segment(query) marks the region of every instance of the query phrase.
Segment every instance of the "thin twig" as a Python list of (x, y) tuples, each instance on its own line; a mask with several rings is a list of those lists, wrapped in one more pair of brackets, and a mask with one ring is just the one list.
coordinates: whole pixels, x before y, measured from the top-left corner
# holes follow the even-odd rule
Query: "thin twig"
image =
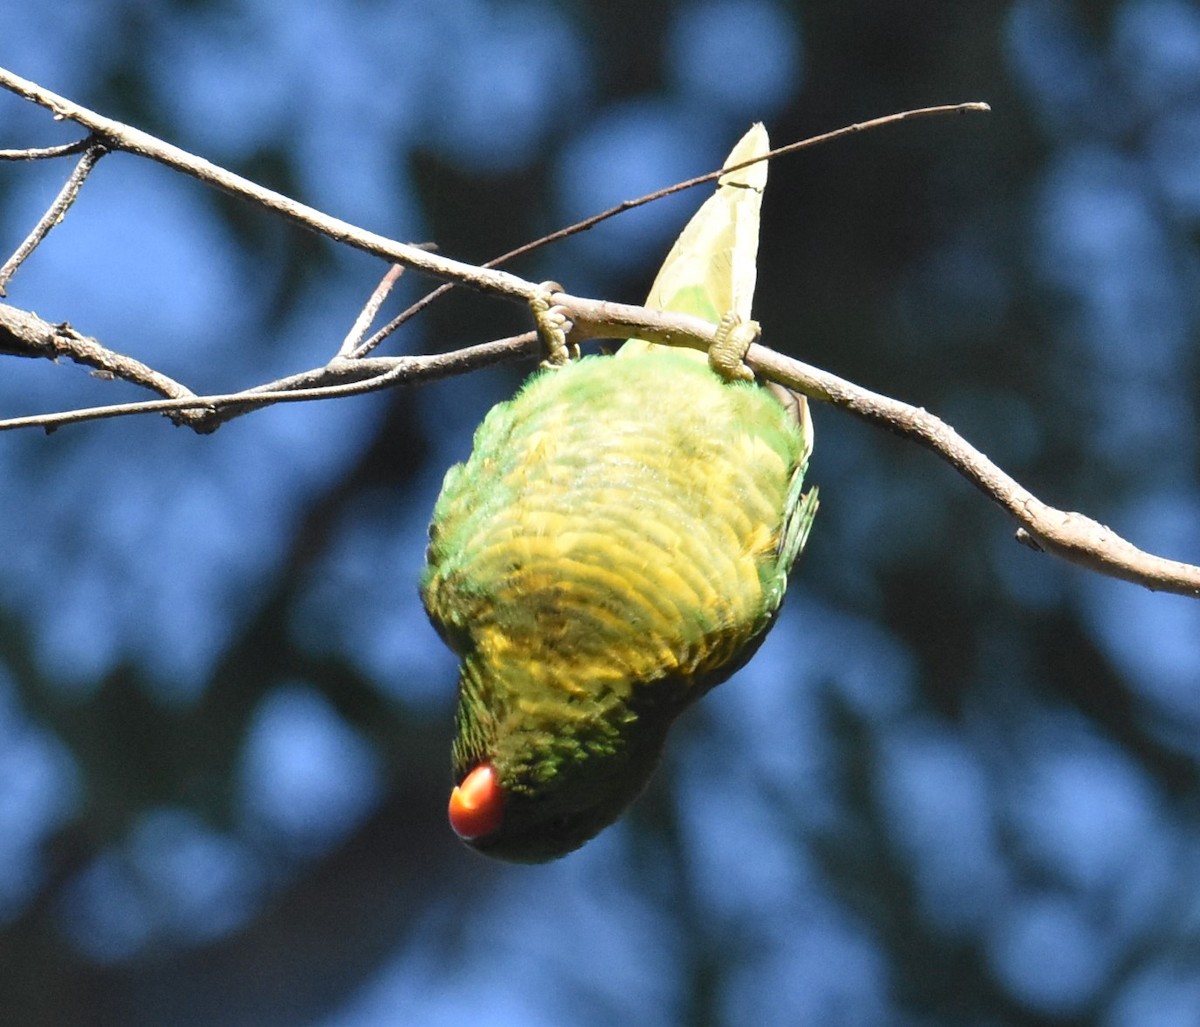
[(403, 265), (393, 264), (385, 274), (362, 309), (340, 347), (337, 354), (338, 358), (348, 358), (358, 355), (356, 349), (378, 314), (379, 309), (404, 271)]
[(0, 86), (52, 112), (57, 119), (75, 122), (101, 138), (110, 149), (118, 149), (151, 160), (262, 207), (334, 241), (442, 279), (453, 279), (478, 290), (528, 302), (539, 294), (536, 286), (504, 271), (482, 268), (430, 252), (417, 245), (402, 243), (335, 218), (227, 170), (141, 130), (103, 116), (0, 67)]
[(399, 385), (460, 375), (539, 352), (540, 343), (536, 331), (452, 351), (420, 356), (388, 357), (359, 360), (338, 359), (323, 367), (240, 392), (131, 402), (0, 420), (0, 432), (33, 427), (52, 432), (65, 425), (143, 414), (193, 415), (186, 422), (201, 434), (213, 431), (221, 422), (248, 410), (280, 403), (339, 398), (370, 393)]
[(83, 153), (72, 172), (53, 202), (15, 252), (0, 268), (0, 297), (6, 296), (6, 286), (23, 261), (31, 254), (54, 226), (60, 223), (77, 196), (84, 182), (98, 161), (108, 151), (103, 145), (93, 139)]
[[(507, 252), (482, 264), (483, 268), (494, 268), (542, 247), (589, 230), (604, 221), (679, 192), (713, 181), (728, 173), (854, 134), (916, 118), (972, 112), (990, 112), (990, 105), (980, 102), (968, 102), (956, 104), (932, 106), (895, 113), (847, 126), (773, 149), (757, 157), (703, 174), (621, 203)], [(386, 337), (457, 285), (453, 280), (438, 286), (416, 301), (390, 321), (356, 351), (354, 355), (364, 355), (379, 345)]]
[[(214, 431), (223, 423), (256, 409), (279, 402), (330, 399), (370, 393), (398, 386), (455, 376), (523, 357), (528, 358), (540, 353), (540, 339), (535, 331), (496, 340), (441, 353), (415, 356), (367, 358), (337, 358), (324, 366), (295, 374), (227, 396), (203, 397), (207, 410), (203, 418), (190, 425), (202, 433)], [(8, 423), (0, 420), (0, 432), (8, 428)]]
[(957, 104), (933, 106), (899, 112), (846, 126), (773, 149), (762, 155), (705, 175), (681, 186), (687, 187), (716, 179), (724, 175), (766, 160), (770, 160), (805, 149), (817, 146), (840, 138), (916, 118), (973, 112), (990, 113), (990, 105), (982, 102), (967, 102)]
[(14, 149), (0, 149), (0, 160), (17, 161), (26, 161), (56, 158), (75, 154), (86, 150), (94, 141), (93, 137), (90, 136), (67, 143), (48, 147), (41, 147)]

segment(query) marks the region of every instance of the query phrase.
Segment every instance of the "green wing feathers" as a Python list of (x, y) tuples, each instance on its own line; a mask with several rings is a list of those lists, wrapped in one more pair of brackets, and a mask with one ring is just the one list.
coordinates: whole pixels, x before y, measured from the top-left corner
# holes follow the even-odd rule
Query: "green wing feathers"
[[(637, 362), (596, 356), (536, 377), (514, 401), (494, 409), (477, 433), (472, 459), (448, 474), (435, 514), (425, 601), (454, 649), (520, 656), (529, 688), (587, 687), (626, 690), (639, 680), (706, 678), (757, 632), (781, 601), (783, 584), (803, 536), (800, 520), (783, 512), (796, 503), (801, 445), (784, 409), (756, 386), (730, 387), (680, 352), (657, 349)], [(649, 416), (667, 392), (673, 397), (669, 416)]]
[[(816, 510), (816, 490), (802, 491), (812, 437), (805, 400), (746, 381), (727, 381), (710, 368), (704, 353), (633, 339), (614, 356), (592, 356), (534, 374), (513, 399), (492, 409), (477, 430), (470, 459), (448, 471), (434, 511), (421, 592), (432, 622), (461, 658), (450, 819), (456, 831), (482, 852), (508, 859), (539, 862), (572, 850), (616, 818), (651, 774), (670, 723), (682, 709), (742, 665), (756, 650), (780, 608), (793, 562), (804, 544)], [(654, 282), (647, 305), (696, 315), (714, 324), (731, 311), (749, 320), (755, 285), (759, 213), (767, 169), (764, 162), (722, 176), (717, 189), (685, 228)], [(756, 124), (734, 150), (726, 167), (768, 151), (766, 131)]]
[[(533, 377), (514, 399), (494, 408), (477, 432), (471, 460), (449, 471), (435, 511), (423, 594), (432, 618), (451, 647), (487, 661), (520, 660), (525, 688), (536, 691), (579, 687), (594, 692), (665, 678), (707, 679), (769, 624), (783, 599), (788, 573), (808, 534), (816, 507), (816, 492), (801, 492), (813, 434), (803, 396), (787, 408), (758, 384), (725, 382), (712, 373), (698, 351), (659, 346), (634, 339), (615, 358), (593, 356)], [(674, 244), (651, 289), (648, 306), (695, 314), (715, 323), (730, 309), (749, 319), (755, 283), (760, 206), (768, 172), (765, 161), (726, 174)], [(755, 124), (728, 156), (726, 168), (769, 151), (765, 127)]]

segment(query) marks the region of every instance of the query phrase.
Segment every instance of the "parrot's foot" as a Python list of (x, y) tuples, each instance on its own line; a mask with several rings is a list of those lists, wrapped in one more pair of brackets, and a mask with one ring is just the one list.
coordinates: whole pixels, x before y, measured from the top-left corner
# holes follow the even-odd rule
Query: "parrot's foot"
[(563, 290), (557, 282), (548, 281), (540, 284), (538, 293), (529, 300), (537, 331), (547, 354), (540, 366), (544, 368), (558, 368), (579, 357), (578, 345), (569, 345), (567, 339), (571, 324), (565, 309), (552, 303), (552, 295)]
[(727, 381), (754, 381), (753, 371), (745, 364), (744, 359), (750, 345), (758, 339), (761, 331), (758, 323), (754, 321), (744, 321), (735, 313), (729, 312), (722, 317), (708, 352), (710, 368)]

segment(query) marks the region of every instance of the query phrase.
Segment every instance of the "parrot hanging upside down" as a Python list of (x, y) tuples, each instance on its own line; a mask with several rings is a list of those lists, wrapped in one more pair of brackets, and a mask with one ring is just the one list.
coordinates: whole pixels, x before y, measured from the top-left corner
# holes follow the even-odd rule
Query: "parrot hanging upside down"
[[(518, 862), (539, 862), (566, 855), (613, 822), (643, 788), (659, 758), (668, 728), (682, 710), (745, 663), (756, 650), (780, 608), (793, 562), (804, 545), (817, 506), (815, 489), (801, 493), (813, 439), (805, 400), (716, 373), (703, 353), (632, 339), (614, 356), (587, 357), (535, 373), (513, 399), (493, 407), (475, 434), (471, 458), (449, 470), (435, 508), (421, 594), (433, 625), (461, 660), (453, 751), (454, 787), (449, 810), (454, 831), (481, 853)], [(755, 280), (759, 211), (768, 165), (763, 162), (727, 174), (683, 232), (660, 271), (645, 305), (731, 324), (748, 321)], [(756, 124), (728, 157), (727, 167), (768, 151), (767, 132)]]

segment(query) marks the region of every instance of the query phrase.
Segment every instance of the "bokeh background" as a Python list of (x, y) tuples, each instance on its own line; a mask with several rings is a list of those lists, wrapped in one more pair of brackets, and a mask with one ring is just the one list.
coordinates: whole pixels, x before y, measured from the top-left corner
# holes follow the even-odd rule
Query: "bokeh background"
[[(543, 868), (494, 865), (456, 843), (444, 821), (454, 666), (425, 621), (415, 593), (428, 517), (444, 468), (467, 453), (471, 428), (530, 368), (512, 367), (381, 396), (260, 411), (202, 438), (151, 417), (0, 436), (0, 1002), (10, 1023), (155, 1025), (1028, 1024), (1181, 1027), (1200, 1021), (1200, 605), (1087, 574), (1017, 545), (1006, 517), (925, 451), (826, 407), (815, 410), (822, 509), (780, 622), (755, 661), (677, 725), (663, 769), (628, 818), (578, 853)], [(714, 167), (751, 120), (765, 119), (777, 144), (911, 106), (985, 99), (994, 113), (903, 124), (775, 163), (764, 211), (757, 312), (772, 346), (941, 414), (1049, 503), (1093, 514), (1148, 550), (1200, 560), (1197, 430), (1200, 249), (1200, 5), (1179, 0), (1018, 0), (1014, 2), (437, 0), (279, 5), (262, 0), (8, 4), (0, 31), (0, 65), (365, 227), (478, 261), (624, 199)], [(118, 154), (104, 159), (69, 217), (11, 283), (9, 302), (79, 328), (208, 392), (240, 387), (325, 361), (384, 268), (159, 167)], [(701, 191), (624, 216), (514, 267), (581, 293), (636, 302)], [(16, 415), (133, 397), (77, 367), (6, 358), (0, 366), (0, 413)], [(432, 352), (527, 328), (523, 310), (482, 296), (454, 295), (408, 327), (390, 352)], [(0, 250), (10, 253), (66, 177), (66, 163), (0, 165)], [(0, 148), (56, 143), (76, 133), (8, 94), (0, 95)], [(400, 301), (427, 285), (407, 276)]]

